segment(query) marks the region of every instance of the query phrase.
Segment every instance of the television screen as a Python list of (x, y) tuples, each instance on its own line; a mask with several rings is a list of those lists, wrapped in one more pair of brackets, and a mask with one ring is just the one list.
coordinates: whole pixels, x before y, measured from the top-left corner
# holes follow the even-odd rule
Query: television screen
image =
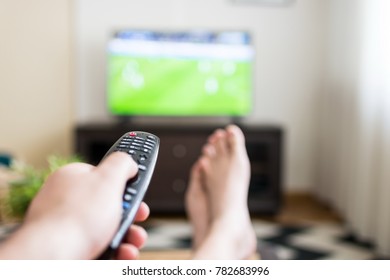
[(243, 116), (250, 112), (252, 103), (254, 50), (249, 33), (238, 31), (214, 32), (202, 31), (169, 32), (140, 30), (124, 30), (115, 33), (110, 40), (108, 46), (108, 60), (107, 91), (109, 111), (114, 115), (129, 116)]

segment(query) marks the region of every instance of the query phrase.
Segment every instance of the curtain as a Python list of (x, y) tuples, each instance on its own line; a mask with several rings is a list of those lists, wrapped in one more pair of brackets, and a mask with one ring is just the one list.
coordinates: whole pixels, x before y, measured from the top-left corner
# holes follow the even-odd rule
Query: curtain
[(338, 211), (351, 231), (360, 239), (374, 244), (378, 254), (386, 257), (390, 256), (390, 0), (330, 0), (329, 5), (328, 52), (326, 58), (327, 64), (324, 81), (324, 91), (322, 95), (319, 145), (317, 184), (315, 192), (322, 199), (333, 205)]

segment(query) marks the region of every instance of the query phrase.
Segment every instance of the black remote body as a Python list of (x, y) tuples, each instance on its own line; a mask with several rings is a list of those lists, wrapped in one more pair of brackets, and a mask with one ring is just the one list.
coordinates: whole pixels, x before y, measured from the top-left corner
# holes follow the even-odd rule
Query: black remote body
[(123, 196), (123, 213), (119, 228), (106, 251), (98, 259), (112, 259), (115, 255), (117, 249), (121, 243), (128, 229), (133, 222), (138, 209), (142, 201), (150, 183), (157, 159), (160, 142), (159, 138), (153, 134), (141, 131), (133, 131), (125, 134), (116, 141), (103, 158), (103, 159), (113, 152), (120, 151), (128, 153), (138, 165), (138, 172), (136, 176), (128, 181)]

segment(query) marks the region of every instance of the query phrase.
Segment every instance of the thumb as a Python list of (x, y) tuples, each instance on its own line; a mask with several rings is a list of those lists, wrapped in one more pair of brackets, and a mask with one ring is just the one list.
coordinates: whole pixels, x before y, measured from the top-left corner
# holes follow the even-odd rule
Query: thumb
[[(128, 179), (132, 178), (136, 175), (138, 171), (138, 167), (134, 160), (133, 160), (131, 156), (123, 152), (114, 152), (107, 157), (96, 167), (95, 172), (99, 173), (103, 180), (107, 180), (110, 184), (123, 186), (124, 187)], [(123, 191), (123, 189), (120, 190)]]

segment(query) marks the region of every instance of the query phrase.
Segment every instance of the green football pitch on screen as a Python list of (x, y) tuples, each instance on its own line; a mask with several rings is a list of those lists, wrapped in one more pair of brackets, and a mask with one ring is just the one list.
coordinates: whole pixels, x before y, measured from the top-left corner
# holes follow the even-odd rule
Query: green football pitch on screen
[(252, 64), (248, 61), (234, 61), (212, 60), (161, 58), (144, 58), (140, 57), (132, 58), (125, 56), (111, 55), (109, 62), (108, 93), (108, 103), (110, 111), (114, 114), (123, 115), (215, 115), (245, 115), (251, 110), (252, 81)]

